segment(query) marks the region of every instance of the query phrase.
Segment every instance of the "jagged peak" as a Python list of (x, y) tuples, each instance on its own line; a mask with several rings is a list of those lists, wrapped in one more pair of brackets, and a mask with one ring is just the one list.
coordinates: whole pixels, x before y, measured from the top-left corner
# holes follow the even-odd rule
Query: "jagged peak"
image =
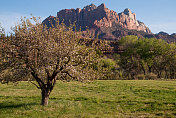
[(124, 28), (132, 30), (143, 31), (148, 33), (152, 33), (151, 32), (148, 27), (145, 26), (145, 24), (136, 20), (136, 14), (131, 12), (131, 10), (127, 8), (122, 12), (118, 14), (115, 11), (107, 9), (104, 3), (100, 4), (102, 5), (97, 6), (93, 4), (88, 5), (86, 6), (82, 9), (79, 8), (75, 9), (68, 9), (62, 10), (57, 13), (57, 17), (60, 19), (64, 19), (64, 23), (67, 25), (69, 25), (70, 21), (77, 22), (77, 26), (79, 27), (80, 25), (83, 29), (86, 25), (87, 26), (91, 28), (107, 27), (111, 27), (115, 28), (116, 27), (111, 24), (116, 24)]
[(55, 17), (50, 15), (48, 18), (53, 18)]
[(96, 5), (92, 3), (88, 6), (92, 7), (96, 7)]
[(97, 6), (93, 4), (92, 4), (85, 6), (83, 9), (89, 10), (87, 11), (93, 10), (97, 8)]
[(131, 10), (128, 8), (126, 8), (123, 13), (127, 15), (128, 15), (132, 14)]
[(105, 3), (102, 3), (102, 4), (97, 7), (97, 8), (101, 9), (105, 9), (106, 8)]
[(174, 33), (170, 35), (176, 36), (176, 33)]
[(142, 24), (145, 25), (144, 23), (138, 20), (137, 21), (138, 23), (142, 25)]
[(163, 31), (162, 31), (157, 34), (159, 35), (169, 35), (169, 34)]

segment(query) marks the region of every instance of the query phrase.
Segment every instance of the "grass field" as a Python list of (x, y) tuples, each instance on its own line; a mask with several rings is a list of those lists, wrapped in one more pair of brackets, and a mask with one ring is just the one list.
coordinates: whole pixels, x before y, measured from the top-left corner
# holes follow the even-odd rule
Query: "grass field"
[(133, 117), (176, 117), (176, 81), (168, 81), (140, 80), (136, 81), (130, 80), (125, 80), (111, 81), (95, 81), (90, 83), (70, 82), (69, 83), (58, 81), (50, 97), (49, 106), (44, 107), (40, 105), (40, 98), (41, 100), (40, 91), (35, 86), (27, 82), (22, 82), (15, 86), (12, 84), (8, 85), (4, 84), (0, 84), (0, 118), (53, 118), (91, 118), (97, 117), (96, 118)]

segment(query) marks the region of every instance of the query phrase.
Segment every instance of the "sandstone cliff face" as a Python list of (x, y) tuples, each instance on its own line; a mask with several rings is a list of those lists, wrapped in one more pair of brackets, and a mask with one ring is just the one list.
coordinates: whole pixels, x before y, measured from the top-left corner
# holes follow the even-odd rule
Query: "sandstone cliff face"
[[(67, 25), (69, 25), (71, 23), (76, 23), (77, 28), (81, 27), (83, 31), (84, 30), (88, 28), (87, 27), (96, 35), (98, 34), (102, 38), (106, 38), (106, 39), (110, 38), (114, 39), (119, 38), (115, 35), (113, 35), (113, 32), (118, 31), (120, 30), (122, 34), (125, 33), (120, 29), (124, 29), (140, 31), (150, 34), (151, 32), (149, 28), (145, 26), (145, 24), (141, 22), (136, 19), (136, 14), (131, 12), (131, 10), (130, 9), (126, 9), (121, 13), (117, 14), (115, 11), (107, 9), (104, 3), (99, 6), (98, 7), (93, 4), (87, 6), (82, 9), (79, 8), (75, 9), (65, 9), (58, 12), (56, 17), (62, 22), (62, 21)], [(53, 19), (55, 18), (51, 16), (49, 17), (42, 22), (50, 27), (51, 22), (54, 23)]]
[(122, 26), (127, 29), (131, 29), (139, 31), (143, 31), (147, 33), (151, 33), (151, 32), (148, 27), (145, 26), (145, 24), (137, 20), (136, 19), (136, 14), (131, 12), (131, 10), (127, 8), (128, 9), (123, 10), (125, 11), (121, 13), (119, 13), (119, 21), (121, 22), (119, 22), (121, 26)]

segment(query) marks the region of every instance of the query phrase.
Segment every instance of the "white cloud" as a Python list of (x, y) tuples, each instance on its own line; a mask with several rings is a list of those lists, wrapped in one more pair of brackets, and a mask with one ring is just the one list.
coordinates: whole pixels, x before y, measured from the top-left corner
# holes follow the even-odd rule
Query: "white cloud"
[(148, 25), (152, 32), (155, 33), (159, 33), (157, 32), (163, 31), (169, 33), (169, 34), (176, 33), (176, 22), (170, 22), (168, 23), (162, 23), (150, 24)]

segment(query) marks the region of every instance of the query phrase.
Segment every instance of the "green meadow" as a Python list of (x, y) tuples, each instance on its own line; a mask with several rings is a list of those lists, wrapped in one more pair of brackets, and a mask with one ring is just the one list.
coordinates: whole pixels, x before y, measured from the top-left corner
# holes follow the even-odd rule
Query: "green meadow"
[(53, 91), (50, 96), (49, 105), (47, 106), (41, 106), (40, 103), (41, 97), (40, 90), (35, 87), (35, 86), (28, 82), (21, 82), (16, 85), (10, 83), (9, 85), (5, 84), (0, 84), (0, 118), (96, 118), (106, 118), (141, 117), (176, 117), (176, 81), (143, 80), (100, 80), (87, 83), (75, 82), (67, 82), (57, 81), (56, 85)]

